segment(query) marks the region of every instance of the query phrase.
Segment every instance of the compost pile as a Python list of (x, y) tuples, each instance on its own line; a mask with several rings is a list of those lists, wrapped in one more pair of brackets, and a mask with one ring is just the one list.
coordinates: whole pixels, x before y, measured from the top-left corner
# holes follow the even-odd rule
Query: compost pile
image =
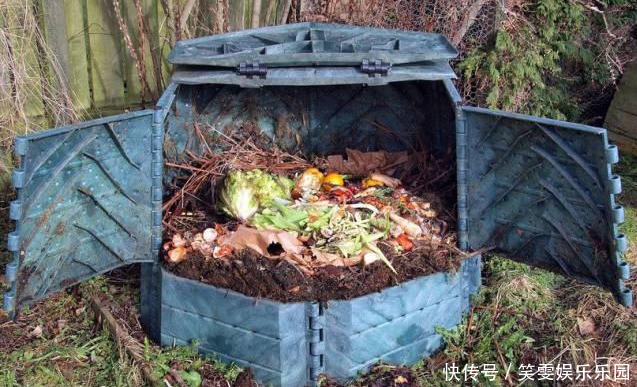
[[(202, 157), (188, 153), (189, 159), (181, 163), (166, 163), (167, 167), (180, 172), (174, 184), (173, 193), (164, 203), (165, 240), (162, 251), (166, 267), (175, 274), (256, 297), (285, 301), (343, 299), (367, 294), (418, 276), (457, 269), (461, 260), (469, 255), (456, 248), (455, 220), (439, 195), (454, 195), (450, 162), (435, 161), (423, 152), (363, 152), (347, 148), (346, 155), (332, 155), (310, 161), (282, 151), (261, 139), (225, 137), (215, 150), (208, 149)], [(438, 192), (427, 192), (438, 186)]]

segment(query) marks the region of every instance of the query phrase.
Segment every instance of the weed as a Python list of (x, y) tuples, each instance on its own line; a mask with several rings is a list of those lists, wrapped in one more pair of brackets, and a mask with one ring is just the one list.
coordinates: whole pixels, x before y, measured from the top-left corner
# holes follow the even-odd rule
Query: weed
[(1, 344), (3, 349), (0, 353), (0, 362), (3, 366), (0, 372), (0, 386), (103, 386), (129, 387), (142, 385), (141, 378), (136, 369), (117, 347), (105, 332), (94, 333), (92, 315), (83, 304), (83, 300), (65, 293), (54, 296), (44, 302), (34, 304), (26, 313), (22, 313), (16, 323), (4, 320), (0, 325), (3, 327)]

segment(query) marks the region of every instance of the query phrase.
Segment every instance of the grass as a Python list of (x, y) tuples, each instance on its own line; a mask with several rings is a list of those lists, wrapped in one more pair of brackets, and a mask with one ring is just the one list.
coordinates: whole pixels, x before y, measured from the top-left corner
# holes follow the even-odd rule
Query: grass
[[(496, 364), (501, 373), (494, 382), (479, 376), (479, 385), (492, 386), (512, 385), (502, 375), (510, 368), (512, 375), (516, 375), (521, 364), (531, 364), (536, 365), (544, 363), (595, 364), (595, 358), (608, 357), (619, 363), (630, 363), (633, 369), (637, 366), (637, 311), (635, 307), (625, 308), (618, 305), (609, 293), (594, 286), (582, 284), (543, 270), (531, 268), (500, 257), (486, 257), (483, 272), (484, 285), (474, 301), (475, 308), (456, 329), (441, 331), (445, 338), (447, 346), (443, 353), (412, 367), (422, 386), (442, 386), (451, 385), (445, 380), (444, 365), (454, 363), (461, 368), (467, 364)], [(617, 200), (625, 206), (625, 223), (620, 227), (629, 239), (637, 242), (637, 158), (629, 155), (624, 157), (616, 170), (623, 177), (624, 192)], [(624, 257), (633, 266), (633, 273), (627, 285), (636, 291), (637, 249), (632, 246)], [(633, 382), (637, 379), (634, 369), (631, 378)], [(592, 331), (587, 332), (585, 326), (592, 326)], [(602, 385), (613, 385), (608, 382)]]
[[(608, 293), (593, 286), (583, 285), (545, 271), (531, 268), (499, 257), (486, 258), (485, 269), (486, 284), (476, 298), (476, 307), (458, 328), (441, 332), (445, 337), (448, 346), (443, 353), (414, 367), (422, 385), (445, 385), (444, 364), (454, 363), (461, 368), (467, 364), (496, 364), (501, 374), (495, 382), (479, 377), (480, 385), (510, 385), (503, 377), (506, 370), (510, 370), (513, 382), (521, 364), (539, 365), (544, 363), (561, 364), (567, 363), (575, 365), (595, 364), (595, 358), (610, 357), (621, 363), (635, 363), (637, 359), (637, 349), (635, 340), (637, 336), (637, 324), (634, 308), (627, 309), (619, 306)], [(580, 327), (589, 322), (593, 323), (593, 331), (589, 333), (580, 332)]]
[(72, 294), (62, 293), (34, 306), (15, 323), (4, 321), (0, 326), (0, 365), (0, 387), (27, 386), (99, 386), (103, 385), (129, 387), (142, 385), (142, 379), (136, 368), (105, 332), (95, 328), (93, 314), (86, 308), (84, 299)]

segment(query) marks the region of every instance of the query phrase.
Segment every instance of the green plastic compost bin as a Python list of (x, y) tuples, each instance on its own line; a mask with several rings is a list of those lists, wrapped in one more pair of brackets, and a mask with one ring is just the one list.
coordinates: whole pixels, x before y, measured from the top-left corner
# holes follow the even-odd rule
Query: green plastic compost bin
[[(299, 150), (308, 155), (339, 154), (346, 149), (403, 151), (416, 141), (425, 141), (433, 155), (455, 150), (457, 184), (456, 211), (459, 248), (469, 251), (493, 246), (501, 255), (606, 288), (624, 305), (632, 304), (632, 293), (623, 285), (630, 272), (621, 255), (628, 243), (617, 230), (625, 215), (613, 197), (621, 191), (620, 178), (613, 174), (610, 166), (618, 161), (618, 148), (608, 143), (606, 129), (529, 116), (465, 106), (453, 85), (454, 73), (448, 62), (458, 54), (442, 35), (315, 23), (302, 23), (235, 32), (179, 42), (169, 57), (175, 68), (172, 81), (154, 109), (98, 119), (17, 138), (15, 147), (18, 164), (12, 175), (18, 198), (9, 207), (17, 229), (8, 236), (8, 247), (14, 258), (5, 271), (12, 288), (4, 295), (4, 309), (14, 314), (23, 306), (99, 274), (132, 263), (142, 263), (141, 318), (150, 337), (163, 345), (184, 344), (196, 339), (202, 352), (214, 353), (222, 360), (253, 368), (258, 379), (276, 386), (315, 385), (319, 374), (326, 373), (341, 380), (351, 378), (380, 359), (396, 364), (413, 362), (436, 351), (443, 344), (433, 327), (457, 325), (480, 283), (480, 256), (465, 260), (458, 271), (429, 275), (352, 300), (288, 303), (261, 300), (180, 277), (162, 269), (158, 254), (162, 239), (162, 188), (175, 177), (163, 172), (164, 161), (182, 161), (186, 152), (202, 153), (204, 145), (193, 126), (222, 128), (242, 119), (250, 107), (256, 113), (258, 130), (283, 149)], [(392, 135), (378, 131), (372, 122), (380, 121), (393, 130)], [(286, 116), (285, 131), (277, 122)]]

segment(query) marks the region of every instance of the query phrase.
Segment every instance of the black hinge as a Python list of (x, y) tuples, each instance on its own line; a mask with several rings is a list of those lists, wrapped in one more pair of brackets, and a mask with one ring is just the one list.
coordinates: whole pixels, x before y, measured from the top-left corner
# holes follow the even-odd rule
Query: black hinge
[(361, 66), (361, 71), (369, 75), (369, 77), (386, 76), (391, 68), (391, 64), (378, 59), (374, 60), (363, 59)]
[(318, 302), (308, 302), (306, 305), (306, 310), (308, 326), (307, 338), (308, 340), (308, 376), (307, 385), (311, 387), (315, 387), (319, 385), (319, 376), (325, 372), (325, 361), (324, 357), (325, 347), (325, 340), (324, 333), (325, 319), (323, 306)]
[(237, 71), (238, 75), (245, 76), (250, 79), (256, 76), (260, 78), (265, 79), (267, 74), (267, 67), (258, 63), (258, 61), (254, 61), (250, 63), (244, 62), (240, 62), (239, 67), (238, 65)]

